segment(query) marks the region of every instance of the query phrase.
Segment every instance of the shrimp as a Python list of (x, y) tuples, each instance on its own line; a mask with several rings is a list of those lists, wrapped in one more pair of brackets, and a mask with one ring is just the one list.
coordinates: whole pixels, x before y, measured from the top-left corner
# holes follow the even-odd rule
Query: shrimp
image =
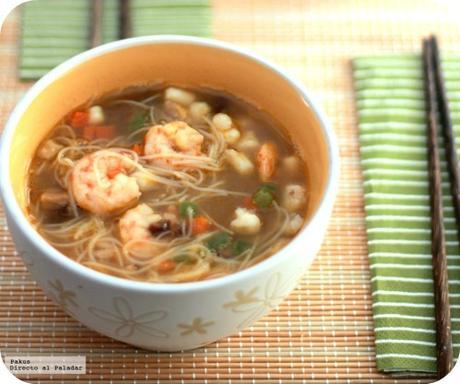
[(77, 204), (84, 209), (92, 213), (102, 215), (108, 215), (120, 210), (128, 207), (137, 201), (141, 193), (135, 178), (128, 175), (130, 171), (130, 167), (128, 162), (123, 160), (118, 153), (107, 150), (100, 150), (85, 156), (78, 160), (70, 175), (70, 188), (73, 196)]
[(145, 144), (144, 151), (145, 155), (165, 155), (165, 157), (160, 159), (156, 158), (151, 161), (157, 164), (170, 167), (174, 167), (174, 158), (166, 156), (173, 154), (182, 154), (196, 156), (202, 156), (202, 151), (201, 149), (204, 138), (198, 131), (191, 127), (187, 123), (180, 121), (176, 121), (162, 125), (156, 125), (150, 128), (145, 137)]
[(278, 159), (278, 151), (276, 147), (273, 143), (264, 143), (260, 148), (256, 156), (256, 160), (258, 172), (260, 177), (262, 181), (269, 181), (273, 176), (275, 172)]
[(159, 214), (154, 212), (152, 208), (145, 204), (139, 204), (136, 207), (126, 211), (119, 221), (119, 226), (120, 238), (124, 244), (131, 243), (131, 252), (136, 258), (143, 259), (148, 259), (160, 253), (165, 250), (167, 243), (159, 239), (154, 239), (154, 234), (169, 231), (171, 226), (171, 221)]

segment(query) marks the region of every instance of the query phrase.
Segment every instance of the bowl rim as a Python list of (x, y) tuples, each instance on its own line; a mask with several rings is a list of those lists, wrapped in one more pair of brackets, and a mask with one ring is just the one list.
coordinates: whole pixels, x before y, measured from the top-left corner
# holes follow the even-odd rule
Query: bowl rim
[[(245, 48), (213, 39), (178, 35), (157, 35), (130, 38), (111, 42), (83, 52), (76, 55), (57, 66), (32, 85), (12, 111), (1, 136), (0, 155), (0, 191), (6, 210), (24, 237), (50, 259), (68, 272), (104, 285), (142, 292), (159, 293), (181, 293), (222, 287), (228, 284), (237, 283), (273, 269), (301, 242), (305, 234), (319, 223), (324, 215), (328, 216), (337, 194), (340, 164), (339, 152), (335, 134), (326, 116), (319, 105), (301, 82), (290, 75), (287, 71)], [(201, 46), (230, 52), (244, 57), (265, 67), (288, 83), (309, 105), (319, 124), (325, 140), (328, 153), (328, 174), (325, 190), (316, 209), (308, 222), (297, 235), (282, 249), (266, 259), (250, 267), (234, 273), (214, 279), (182, 283), (155, 283), (131, 280), (102, 273), (84, 266), (69, 258), (53, 247), (35, 230), (18, 204), (10, 180), (10, 145), (18, 122), (33, 100), (55, 80), (85, 61), (111, 52), (137, 46), (159, 44), (184, 44)]]

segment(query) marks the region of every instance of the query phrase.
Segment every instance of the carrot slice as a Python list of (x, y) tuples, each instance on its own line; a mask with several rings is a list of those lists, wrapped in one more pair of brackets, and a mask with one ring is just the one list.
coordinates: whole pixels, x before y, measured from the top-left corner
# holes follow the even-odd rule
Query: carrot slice
[(209, 231), (211, 224), (209, 220), (204, 216), (197, 216), (193, 218), (192, 223), (192, 234), (196, 235), (204, 233)]
[(83, 126), (81, 130), (81, 135), (84, 139), (89, 140), (93, 140), (95, 132), (94, 131), (94, 126)]
[(131, 149), (139, 155), (143, 156), (143, 145), (139, 143), (137, 143), (133, 145)]
[(95, 126), (96, 137), (94, 138), (103, 139), (110, 139), (114, 137), (115, 135), (115, 126), (113, 125), (97, 125), (99, 126)]
[(112, 125), (86, 125), (88, 126), (84, 126), (82, 130), (82, 134), (81, 134), (83, 138), (88, 140), (99, 139), (109, 139), (114, 137), (115, 133), (115, 127)]
[(74, 111), (70, 117), (69, 122), (72, 127), (77, 128), (82, 128), (89, 123), (89, 113), (85, 111)]
[(157, 268), (158, 273), (162, 274), (170, 272), (176, 267), (176, 263), (172, 260), (166, 260), (162, 262), (161, 262)]
[(245, 198), (244, 196), (243, 205), (244, 207), (250, 210), (254, 210), (258, 208), (257, 207), (254, 203), (251, 196), (246, 196)]

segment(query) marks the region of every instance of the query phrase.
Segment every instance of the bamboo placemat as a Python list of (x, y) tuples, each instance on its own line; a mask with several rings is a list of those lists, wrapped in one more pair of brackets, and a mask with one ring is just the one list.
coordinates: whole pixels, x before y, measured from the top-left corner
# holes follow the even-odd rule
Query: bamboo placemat
[[(68, 382), (117, 383), (162, 381), (200, 383), (244, 382), (375, 383), (396, 382), (400, 383), (433, 382), (433, 379), (396, 379), (376, 372), (369, 272), (363, 206), (363, 191), (359, 160), (358, 132), (353, 97), (350, 59), (356, 56), (419, 51), (422, 36), (434, 31), (440, 38), (444, 50), (460, 52), (460, 31), (457, 2), (444, 0), (412, 0), (272, 1), (213, 1), (213, 36), (244, 46), (268, 57), (299, 77), (321, 101), (338, 135), (342, 160), (342, 170), (340, 191), (326, 238), (318, 258), (292, 294), (278, 309), (246, 331), (195, 351), (175, 354), (159, 354), (135, 349), (95, 333), (78, 324), (50, 302), (30, 279), (22, 262), (16, 254), (2, 214), (0, 230), (0, 348), (3, 353), (55, 353), (84, 354), (87, 358), (87, 374), (81, 377), (55, 376), (53, 381), (43, 376), (26, 381), (43, 383)], [(18, 14), (14, 13), (8, 18), (0, 36), (0, 127), (4, 124), (11, 109), (29, 85), (17, 82)]]

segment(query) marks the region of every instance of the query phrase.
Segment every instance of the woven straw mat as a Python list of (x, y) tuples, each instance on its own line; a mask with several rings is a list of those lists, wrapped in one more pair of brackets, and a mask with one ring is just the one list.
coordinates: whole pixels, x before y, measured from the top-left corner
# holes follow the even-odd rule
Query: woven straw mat
[[(237, 382), (379, 383), (396, 382), (400, 383), (433, 382), (430, 378), (396, 378), (378, 373), (375, 361), (370, 284), (363, 205), (363, 190), (359, 159), (358, 131), (353, 96), (350, 59), (355, 56), (419, 51), (421, 36), (434, 31), (439, 37), (444, 51), (460, 52), (460, 25), (455, 1), (390, 0), (294, 1), (221, 1), (213, 1), (213, 36), (248, 48), (279, 64), (303, 81), (322, 103), (337, 133), (342, 161), (340, 191), (322, 250), (310, 270), (304, 275), (295, 291), (277, 309), (247, 330), (201, 349), (185, 353), (161, 354), (137, 350), (91, 331), (70, 318), (50, 301), (30, 278), (14, 247), (2, 213), (0, 229), (0, 348), (3, 353), (54, 353), (85, 354), (87, 359), (87, 374), (80, 376), (39, 376), (23, 379), (35, 383), (76, 382), (110, 383), (173, 382), (208, 383)], [(3, 127), (10, 112), (30, 83), (19, 83), (17, 79), (19, 20), (17, 12), (12, 13), (3, 28), (0, 38), (0, 127)]]

